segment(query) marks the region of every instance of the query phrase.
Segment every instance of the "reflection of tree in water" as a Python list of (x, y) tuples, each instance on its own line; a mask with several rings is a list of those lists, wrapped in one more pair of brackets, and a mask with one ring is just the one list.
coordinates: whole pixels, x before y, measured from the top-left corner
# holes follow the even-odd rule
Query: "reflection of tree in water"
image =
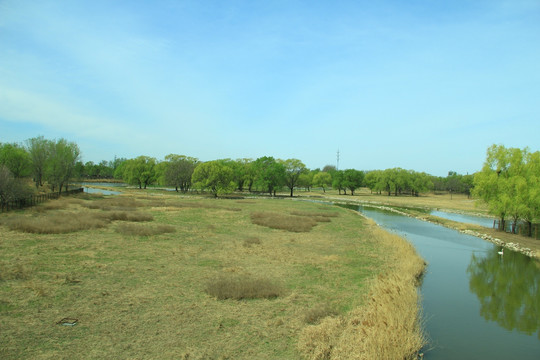
[[(485, 319), (495, 321), (503, 327), (509, 330), (516, 329), (529, 335), (540, 329), (540, 266), (538, 262), (521, 254), (508, 251), (504, 256), (498, 255), (496, 249), (485, 257), (476, 257), (474, 253), (467, 271), (470, 276), (470, 290), (476, 294), (481, 304), (480, 313)], [(540, 340), (540, 331), (538, 335)]]

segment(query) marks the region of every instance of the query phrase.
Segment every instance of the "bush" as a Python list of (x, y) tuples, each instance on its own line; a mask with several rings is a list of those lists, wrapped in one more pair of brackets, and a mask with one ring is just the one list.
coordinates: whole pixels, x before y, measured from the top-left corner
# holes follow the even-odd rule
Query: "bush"
[(324, 318), (331, 316), (336, 316), (337, 312), (331, 308), (328, 304), (319, 304), (308, 310), (304, 313), (304, 322), (308, 324), (316, 324), (320, 322)]
[(148, 226), (135, 224), (131, 224), (119, 224), (116, 228), (116, 232), (126, 235), (149, 236), (162, 234), (167, 233), (172, 233), (176, 231), (175, 227), (169, 225), (165, 225), (161, 224), (154, 226)]
[(223, 274), (216, 278), (209, 281), (206, 287), (206, 292), (210, 295), (215, 297), (220, 300), (231, 299), (238, 300), (247, 299), (270, 298), (275, 298), (283, 294), (283, 288), (277, 283), (266, 278), (250, 276), (252, 275)]
[(275, 229), (279, 229), (294, 232), (309, 232), (318, 222), (308, 217), (268, 212), (255, 212), (251, 214), (251, 221), (255, 224)]
[(259, 238), (253, 237), (249, 237), (245, 239), (243, 243), (243, 246), (247, 247), (251, 247), (253, 245), (259, 245), (261, 244), (261, 240)]

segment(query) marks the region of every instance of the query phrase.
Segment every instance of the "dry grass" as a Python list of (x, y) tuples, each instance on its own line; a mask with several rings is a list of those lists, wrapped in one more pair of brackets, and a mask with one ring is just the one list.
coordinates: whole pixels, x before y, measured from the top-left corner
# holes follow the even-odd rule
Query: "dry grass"
[(220, 300), (231, 299), (235, 300), (252, 299), (270, 299), (278, 297), (284, 293), (284, 288), (277, 281), (264, 277), (245, 274), (233, 274), (229, 273), (220, 275), (207, 283), (205, 291), (210, 295)]
[[(135, 207), (130, 200), (91, 209), (83, 205), (88, 202), (98, 204), (106, 199), (82, 200), (67, 207), (38, 213), (27, 211), (0, 215), (0, 266), (3, 279), (0, 283), (0, 317), (2, 340), (0, 355), (1, 359), (103, 358), (126, 359), (142, 358), (239, 359), (300, 359), (307, 344), (296, 346), (303, 329), (321, 325), (332, 319), (344, 319), (370, 301), (367, 294), (374, 278), (384, 272), (398, 270), (394, 245), (380, 239), (357, 214), (341, 208), (328, 211), (325, 205), (308, 202), (262, 200), (252, 199), (248, 202), (177, 197), (176, 193), (135, 198)], [(37, 218), (70, 214), (80, 217), (95, 213), (98, 220), (111, 224), (111, 214), (125, 212), (131, 214), (143, 213), (153, 216), (153, 223), (112, 222), (112, 226), (84, 230), (62, 235), (10, 231), (6, 224), (18, 217)], [(279, 231), (252, 223), (251, 214), (256, 212), (284, 214), (301, 222), (310, 221), (320, 213), (335, 212), (340, 215), (305, 232)], [(136, 241), (117, 230), (123, 225), (134, 225), (136, 237), (146, 230), (173, 227), (176, 232), (145, 235)], [(230, 300), (220, 300), (206, 291), (213, 287), (218, 288), (220, 278), (228, 280), (221, 296)], [(71, 327), (55, 325), (62, 318), (77, 318), (79, 323)], [(233, 287), (230, 282), (256, 289), (237, 291), (225, 296), (225, 291)], [(231, 211), (231, 203), (242, 211)], [(178, 203), (189, 203), (189, 206), (174, 206)], [(277, 284), (278, 291), (267, 291)], [(297, 211), (304, 216), (289, 214)]]
[(160, 224), (153, 226), (142, 225), (138, 224), (125, 223), (119, 224), (116, 228), (116, 232), (125, 235), (150, 236), (176, 232), (176, 230), (174, 226), (164, 224)]
[(28, 233), (41, 234), (61, 234), (85, 230), (102, 228), (108, 225), (108, 221), (96, 216), (83, 216), (79, 213), (69, 212), (63, 212), (61, 213), (48, 213), (44, 215), (30, 216), (12, 216), (5, 221), (5, 225), (11, 230)]
[(299, 349), (306, 359), (415, 359), (419, 350), (426, 342), (422, 331), (421, 318), (417, 308), (418, 300), (417, 284), (425, 265), (417, 255), (412, 245), (395, 235), (389, 234), (377, 228), (372, 224), (372, 231), (386, 246), (390, 243), (398, 245), (398, 252), (391, 255), (394, 265), (392, 271), (387, 275), (380, 275), (375, 282), (367, 298), (367, 305), (355, 308), (346, 315), (334, 318), (326, 318), (318, 325), (308, 327), (303, 330), (300, 336)]
[(260, 239), (257, 237), (252, 236), (250, 237), (246, 237), (248, 238), (244, 239), (243, 246), (247, 247), (251, 247), (253, 245), (259, 245), (262, 243)]
[(292, 232), (309, 232), (313, 227), (317, 225), (317, 220), (303, 216), (289, 215), (280, 213), (266, 212), (258, 212), (251, 213), (251, 219), (254, 224), (267, 227), (274, 229), (284, 230)]

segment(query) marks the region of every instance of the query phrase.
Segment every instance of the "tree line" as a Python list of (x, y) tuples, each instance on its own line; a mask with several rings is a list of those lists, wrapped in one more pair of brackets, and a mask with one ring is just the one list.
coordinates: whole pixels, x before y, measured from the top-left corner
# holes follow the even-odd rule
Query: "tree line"
[(340, 193), (354, 195), (358, 188), (367, 187), (373, 193), (397, 196), (404, 195), (417, 196), (421, 193), (433, 190), (469, 194), (473, 186), (472, 175), (460, 175), (454, 172), (449, 172), (448, 177), (437, 177), (421, 172), (396, 168), (383, 170), (363, 171), (353, 169), (339, 170), (329, 164), (322, 169), (309, 169), (298, 159), (276, 159), (270, 156), (265, 156), (255, 159), (222, 159), (203, 162), (196, 158), (183, 155), (169, 154), (161, 162), (155, 158), (143, 155), (132, 159), (116, 158), (110, 161), (104, 160), (98, 163), (80, 161), (80, 151), (77, 144), (64, 139), (56, 140), (47, 140), (41, 136), (26, 140), (23, 144), (9, 143), (0, 144), (0, 158), (1, 176), (3, 183), (12, 185), (2, 185), (2, 193), (15, 197), (26, 191), (16, 180), (28, 177), (32, 178), (37, 189), (43, 186), (45, 181), (51, 191), (63, 191), (71, 179), (117, 179), (143, 189), (150, 185), (172, 186), (178, 191), (186, 192), (193, 189), (208, 191), (216, 196), (234, 191), (265, 192), (274, 196), (277, 191), (288, 190), (291, 197), (296, 189), (321, 188), (325, 193), (328, 188), (336, 189)]
[(506, 230), (507, 221), (511, 221), (511, 231), (516, 233), (519, 220), (526, 224), (527, 235), (532, 236), (532, 223), (540, 218), (540, 152), (530, 152), (529, 149), (507, 148), (501, 145), (494, 145), (487, 149), (487, 155), (482, 170), (476, 173), (474, 177), (474, 187), (473, 194), (488, 205), (490, 213), (499, 218), (499, 230)]

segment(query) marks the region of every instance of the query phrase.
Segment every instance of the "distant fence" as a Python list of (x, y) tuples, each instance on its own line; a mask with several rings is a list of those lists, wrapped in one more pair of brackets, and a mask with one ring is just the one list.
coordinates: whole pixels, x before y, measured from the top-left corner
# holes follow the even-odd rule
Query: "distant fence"
[[(505, 231), (507, 232), (519, 234), (525, 236), (529, 236), (529, 229), (528, 224), (521, 221), (516, 224), (516, 228), (513, 230), (513, 223), (510, 219), (505, 222)], [(531, 229), (531, 233), (530, 237), (537, 239), (539, 239), (540, 233), (540, 224), (533, 223)], [(499, 229), (499, 220), (494, 220), (493, 227), (495, 229)]]
[(27, 197), (9, 201), (5, 202), (0, 202), (0, 206), (1, 212), (6, 212), (11, 210), (20, 209), (36, 205), (42, 202), (52, 199), (57, 199), (61, 196), (81, 193), (84, 191), (84, 187), (72, 190), (66, 191), (62, 193), (55, 192), (46, 194), (34, 195)]

